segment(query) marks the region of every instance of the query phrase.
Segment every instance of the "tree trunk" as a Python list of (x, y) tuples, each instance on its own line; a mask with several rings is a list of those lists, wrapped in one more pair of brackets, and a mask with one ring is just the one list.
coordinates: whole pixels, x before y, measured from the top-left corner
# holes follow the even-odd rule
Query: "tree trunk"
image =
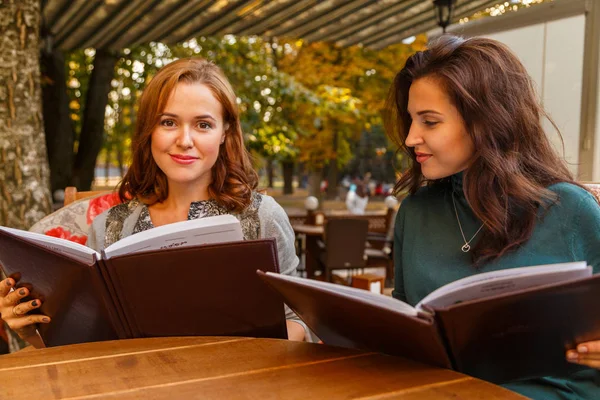
[(320, 186), (322, 174), (321, 171), (310, 171), (309, 176), (308, 182), (309, 190), (309, 195), (317, 197), (321, 203), (321, 195)]
[[(337, 183), (339, 171), (338, 166), (337, 159), (335, 158), (329, 161), (327, 180), (328, 184), (327, 191), (327, 198), (331, 199), (335, 199), (338, 194), (338, 183)], [(337, 153), (338, 149), (339, 133), (334, 128), (333, 141), (332, 145), (335, 153)]]
[(305, 163), (299, 162), (301, 163), (298, 163), (297, 173), (298, 179), (298, 188), (302, 189), (306, 189), (307, 185), (307, 174), (305, 166)]
[(79, 145), (74, 167), (74, 184), (80, 190), (90, 190), (94, 177), (94, 172), (98, 155), (102, 147), (103, 140), (105, 111), (108, 100), (108, 94), (111, 88), (111, 82), (114, 76), (114, 70), (118, 57), (107, 50), (100, 49), (95, 52), (94, 67), (90, 80), (86, 99), (82, 130), (80, 136)]
[(4, 1), (0, 8), (0, 185), (0, 225), (27, 229), (51, 211), (51, 199), (49, 187), (49, 170), (47, 158), (41, 99), (39, 50), (40, 4), (39, 0), (20, 0), (18, 1)]
[(108, 185), (108, 183), (110, 175), (110, 165), (111, 167), (110, 158), (112, 149), (113, 148), (110, 147), (106, 148), (105, 170), (105, 184)]
[(125, 176), (124, 161), (124, 157), (122, 145), (119, 142), (116, 147), (116, 154), (119, 171), (121, 177)]
[(268, 181), (268, 188), (273, 188), (274, 186), (274, 175), (273, 160), (269, 158), (266, 162), (266, 166)]
[(283, 190), (283, 194), (293, 194), (294, 192), (293, 184), (294, 162), (292, 161), (282, 161), (283, 176), (284, 184)]
[(71, 185), (74, 154), (73, 148), (74, 136), (74, 128), (70, 117), (69, 98), (66, 89), (66, 72), (64, 55), (61, 51), (55, 50), (50, 53), (42, 52), (41, 61), (44, 80), (42, 86), (43, 106), (44, 124), (49, 165), (50, 169), (50, 182), (52, 193), (56, 190), (60, 189), (64, 190), (67, 186)]

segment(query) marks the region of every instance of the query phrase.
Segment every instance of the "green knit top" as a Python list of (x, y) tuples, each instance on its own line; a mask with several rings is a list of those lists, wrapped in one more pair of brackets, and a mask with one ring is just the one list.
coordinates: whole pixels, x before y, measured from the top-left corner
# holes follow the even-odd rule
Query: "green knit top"
[[(448, 283), (477, 273), (519, 267), (575, 261), (585, 261), (593, 267), (594, 273), (600, 272), (600, 208), (594, 197), (582, 188), (566, 183), (558, 183), (547, 188), (558, 195), (558, 201), (546, 210), (541, 210), (531, 238), (516, 250), (482, 266), (477, 270), (472, 266), (471, 255), (460, 250), (464, 244), (453, 205), (452, 195), (465, 236), (468, 241), (482, 225), (467, 203), (463, 190), (462, 172), (443, 182), (421, 188), (413, 195), (408, 196), (402, 203), (396, 219), (394, 241), (395, 285), (393, 296), (414, 306), (424, 297), (436, 289)], [(569, 379), (548, 377), (514, 382), (503, 385), (507, 388), (534, 399), (546, 400), (559, 399), (600, 399), (600, 370), (587, 369), (571, 375)], [(470, 245), (475, 245), (481, 232)]]

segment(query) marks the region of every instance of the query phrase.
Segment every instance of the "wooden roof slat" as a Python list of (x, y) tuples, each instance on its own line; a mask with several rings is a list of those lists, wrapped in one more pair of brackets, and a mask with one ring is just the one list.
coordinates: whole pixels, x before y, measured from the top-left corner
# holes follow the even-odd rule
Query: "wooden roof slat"
[(103, 30), (104, 32), (101, 31), (97, 33), (96, 47), (100, 48), (104, 48), (109, 46), (115, 38), (119, 37), (122, 34), (128, 29), (136, 24), (142, 17), (145, 13), (149, 12), (163, 0), (144, 0), (136, 6), (135, 1), (131, 1), (131, 6), (128, 7), (126, 12), (122, 13), (127, 15), (127, 17), (111, 25), (106, 25)]
[(360, 42), (365, 46), (369, 46), (369, 43), (374, 43), (382, 40), (389, 37), (391, 35), (395, 35), (406, 31), (414, 26), (432, 21), (435, 17), (432, 10), (424, 10), (417, 15), (414, 15), (412, 19), (406, 20), (404, 22), (393, 29), (381, 30), (371, 35), (368, 39)]
[(149, 27), (129, 41), (128, 45), (151, 42), (152, 41), (160, 41), (169, 35), (174, 31), (187, 23), (198, 15), (203, 13), (211, 6), (212, 0), (183, 0), (180, 6), (176, 5), (173, 10), (173, 13), (165, 18), (157, 18)]
[(235, 26), (246, 21), (256, 17), (256, 15), (260, 15), (261, 11), (265, 10), (269, 4), (269, 2), (263, 1), (255, 1), (254, 3), (249, 5), (246, 9), (235, 15), (235, 18), (227, 20), (221, 21), (221, 23), (216, 26), (213, 26), (208, 34), (209, 35), (214, 35), (218, 36), (228, 34), (233, 34), (235, 31)]
[(145, 20), (149, 14), (151, 15), (155, 8), (159, 8), (159, 7), (166, 2), (163, 0), (153, 0), (151, 4), (147, 7), (148, 13), (141, 13), (137, 15), (131, 23), (131, 26), (126, 26), (122, 27), (119, 31), (113, 34), (109, 42), (104, 46), (113, 50), (119, 50), (123, 48), (120, 46), (115, 46), (115, 43), (132, 32), (136, 32), (136, 27), (140, 26), (142, 27), (146, 26)]
[(413, 18), (419, 18), (427, 14), (433, 15), (433, 3), (421, 1), (411, 7), (406, 9), (400, 14), (390, 17), (378, 24), (370, 25), (350, 36), (336, 42), (341, 46), (350, 46), (361, 43), (364, 44), (364, 40), (371, 40), (375, 37), (382, 36), (391, 30), (396, 29), (399, 25), (401, 26), (407, 23), (407, 21)]
[(67, 11), (73, 4), (73, 2), (69, 0), (65, 0), (53, 1), (46, 0), (42, 5), (42, 15), (44, 19), (43, 23), (46, 30), (51, 31), (53, 26)]
[[(61, 31), (65, 29), (67, 24), (71, 21), (71, 18), (77, 14), (82, 5), (85, 5), (85, 0), (76, 0), (72, 1), (68, 1), (64, 8), (60, 14), (61, 15), (55, 15), (52, 20), (50, 25), (48, 25), (52, 34), (56, 37)], [(48, 3), (47, 7), (51, 7), (51, 3)], [(96, 1), (100, 0), (93, 0)]]
[(265, 2), (261, 7), (253, 12), (252, 15), (229, 26), (228, 33), (235, 35), (242, 35), (242, 31), (246, 30), (250, 26), (258, 24), (270, 18), (274, 15), (290, 7), (294, 3), (298, 2), (295, 0), (277, 0), (275, 1)]
[(282, 20), (286, 20), (293, 19), (300, 15), (318, 3), (319, 0), (299, 0), (294, 4), (270, 16), (261, 22), (256, 24), (252, 24), (252, 25), (239, 33), (242, 35), (264, 35), (268, 36), (271, 29), (278, 25), (280, 25)]
[(273, 29), (264, 33), (265, 35), (279, 37), (287, 36), (287, 33), (292, 31), (304, 25), (305, 24), (320, 18), (338, 7), (343, 6), (353, 1), (354, 0), (324, 0), (318, 2), (313, 6), (279, 24)]
[(283, 35), (293, 37), (304, 37), (306, 33), (312, 32), (326, 25), (337, 18), (342, 18), (354, 12), (359, 8), (366, 7), (379, 0), (352, 0), (354, 1), (349, 1), (332, 9), (316, 18), (312, 20), (305, 21), (301, 24), (286, 32)]
[(217, 2), (207, 10), (210, 15), (206, 20), (197, 22), (194, 20), (190, 21), (187, 25), (176, 31), (168, 37), (165, 38), (167, 43), (175, 43), (202, 35), (213, 30), (215, 26), (220, 26), (230, 20), (236, 18), (236, 14), (239, 12), (251, 2), (257, 3), (261, 0), (237, 0), (231, 4), (224, 4), (223, 7), (219, 8), (220, 3)]
[(393, 18), (400, 15), (413, 6), (423, 1), (424, 0), (404, 0), (402, 1), (396, 2), (396, 4), (371, 11), (369, 15), (359, 22), (353, 20), (345, 21), (337, 26), (332, 30), (322, 35), (322, 36), (317, 33), (314, 35), (309, 35), (305, 38), (310, 41), (317, 41), (321, 40), (336, 41), (342, 40), (364, 29), (370, 25), (377, 25), (383, 22), (389, 18)]
[[(377, 49), (381, 49), (390, 45), (398, 42), (407, 37), (413, 36), (419, 33), (428, 31), (438, 26), (435, 16), (427, 20), (415, 23), (401, 31), (395, 33), (391, 32), (385, 37), (373, 42), (365, 42), (365, 45)], [(461, 4), (457, 7), (453, 16), (453, 21), (456, 22), (465, 17), (471, 16), (476, 12), (489, 6), (497, 4), (498, 0), (471, 0), (471, 1)]]
[(311, 40), (311, 37), (315, 34), (323, 35), (323, 31), (325, 31), (333, 26), (338, 26), (342, 25), (347, 24), (347, 19), (356, 17), (360, 13), (364, 10), (368, 13), (372, 6), (375, 5), (381, 4), (381, 0), (368, 0), (363, 6), (356, 8), (347, 9), (346, 11), (338, 13), (326, 22), (315, 26), (310, 29), (303, 32), (302, 37), (308, 42), (319, 41), (317, 40)]
[(73, 13), (68, 13), (64, 15), (62, 19), (67, 19), (67, 21), (56, 35), (55, 38), (55, 44), (57, 47), (61, 47), (62, 42), (69, 39), (77, 30), (84, 31), (85, 29), (85, 21), (89, 19), (103, 4), (103, 1), (89, 1), (79, 2), (79, 7), (76, 6), (72, 7)]
[(148, 13), (142, 14), (139, 19), (130, 27), (115, 37), (112, 44), (111, 43), (108, 47), (115, 50), (125, 48), (132, 44), (137, 43), (136, 40), (142, 37), (154, 29), (186, 4), (192, 3), (193, 4), (197, 3), (199, 0), (192, 1), (182, 0), (163, 0), (157, 3)]
[[(94, 16), (94, 21), (86, 21), (87, 25), (93, 24), (95, 26), (91, 29), (89, 29), (82, 34), (75, 38), (70, 38), (69, 40), (65, 40), (64, 47), (71, 49), (74, 48), (101, 47), (94, 43), (89, 43), (92, 39), (98, 37), (99, 32), (104, 32), (104, 28), (112, 23), (118, 16), (123, 14), (130, 2), (127, 0), (119, 0), (119, 2), (112, 3), (109, 5), (105, 4)], [(109, 21), (108, 25), (105, 21)]]
[(107, 25), (112, 25), (117, 20), (121, 20), (127, 12), (127, 8), (131, 5), (131, 2), (139, 2), (139, 0), (111, 0), (110, 2), (102, 1), (100, 6), (84, 21), (82, 26), (72, 32), (69, 37), (65, 38), (61, 44), (61, 48), (66, 49), (86, 48), (90, 47), (101, 48), (97, 42), (91, 43), (86, 43), (90, 37), (98, 37), (98, 32), (103, 32)]
[[(359, 44), (375, 48), (381, 48), (436, 26), (436, 21), (433, 0), (42, 0), (44, 33), (54, 35), (55, 46), (64, 51), (85, 47), (105, 48), (119, 50), (136, 44), (160, 41), (171, 44), (199, 36), (234, 34), (243, 36), (254, 35), (269, 37), (281, 37), (300, 38), (310, 42), (323, 40), (332, 41), (343, 47)], [(455, 21), (503, 0), (458, 0), (454, 17)]]

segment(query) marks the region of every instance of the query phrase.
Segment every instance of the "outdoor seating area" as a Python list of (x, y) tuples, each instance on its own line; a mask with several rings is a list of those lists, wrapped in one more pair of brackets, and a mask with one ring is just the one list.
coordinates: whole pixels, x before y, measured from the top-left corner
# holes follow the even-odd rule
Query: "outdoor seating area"
[(291, 215), (290, 220), (297, 237), (297, 251), (301, 261), (299, 271), (307, 277), (318, 277), (327, 281), (333, 281), (333, 270), (343, 270), (345, 278), (336, 280), (351, 286), (352, 275), (372, 272), (380, 275), (388, 287), (392, 287), (393, 272), (391, 235), (396, 209), (394, 208), (383, 212), (361, 215), (355, 215), (348, 213), (336, 213), (324, 215), (322, 223), (318, 225), (306, 223), (311, 219), (307, 216)]
[(15, 0), (0, 2), (0, 356), (0, 399), (271, 399), (600, 400), (600, 276), (600, 0)]

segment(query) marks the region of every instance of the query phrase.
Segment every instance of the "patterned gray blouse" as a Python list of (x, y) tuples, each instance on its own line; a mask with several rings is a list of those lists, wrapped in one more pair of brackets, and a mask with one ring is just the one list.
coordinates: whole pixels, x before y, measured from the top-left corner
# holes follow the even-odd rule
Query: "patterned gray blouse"
[[(283, 209), (272, 197), (254, 192), (251, 203), (242, 213), (232, 213), (240, 221), (245, 241), (266, 238), (276, 238), (278, 257), (281, 274), (296, 275), (299, 261), (295, 251), (295, 236), (286, 213)], [(115, 206), (96, 217), (90, 227), (87, 245), (98, 252), (119, 240), (131, 235), (154, 227), (151, 220), (149, 211), (146, 205), (137, 200), (133, 200)], [(188, 215), (188, 220), (231, 213), (213, 200), (206, 200), (191, 203)], [(311, 341), (312, 336), (304, 323), (286, 306), (286, 318), (299, 323), (305, 328), (305, 338)]]

